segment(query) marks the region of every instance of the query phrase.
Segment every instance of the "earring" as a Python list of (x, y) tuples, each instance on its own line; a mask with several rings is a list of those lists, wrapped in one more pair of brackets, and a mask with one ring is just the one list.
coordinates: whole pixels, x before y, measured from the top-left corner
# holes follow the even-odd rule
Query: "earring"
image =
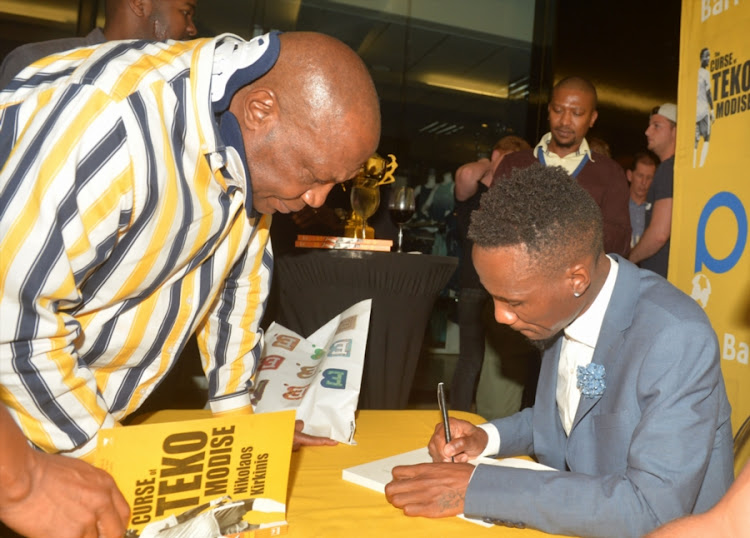
[(575, 293), (574, 291), (574, 296), (577, 298), (581, 296), (581, 293), (576, 291)]

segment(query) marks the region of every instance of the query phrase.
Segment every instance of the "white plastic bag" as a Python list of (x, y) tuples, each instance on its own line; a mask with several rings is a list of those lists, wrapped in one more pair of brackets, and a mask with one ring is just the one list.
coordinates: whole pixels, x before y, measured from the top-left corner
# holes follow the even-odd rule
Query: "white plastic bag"
[(252, 400), (254, 411), (258, 413), (296, 408), (296, 418), (304, 421), (305, 425), (303, 432), (315, 436), (327, 437), (348, 444), (354, 444), (355, 420), (354, 416), (359, 398), (372, 301), (368, 299), (356, 304), (336, 316), (307, 339), (274, 322), (266, 331), (262, 356), (255, 379)]

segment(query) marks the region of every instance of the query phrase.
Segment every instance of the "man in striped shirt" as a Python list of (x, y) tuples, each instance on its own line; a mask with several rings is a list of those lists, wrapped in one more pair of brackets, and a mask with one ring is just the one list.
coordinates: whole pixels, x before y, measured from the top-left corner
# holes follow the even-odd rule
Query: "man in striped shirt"
[(262, 332), (259, 327), (268, 292), (273, 260), (268, 234), (272, 214), (321, 206), (332, 186), (353, 177), (378, 145), (380, 118), (376, 92), (366, 67), (353, 51), (335, 39), (313, 33), (268, 34), (247, 42), (230, 35), (189, 42), (112, 42), (42, 59), (0, 93), (0, 399), (28, 439), (40, 450), (88, 459), (93, 453), (99, 429), (116, 425), (140, 405), (172, 367), (189, 336), (196, 333), (208, 384), (210, 405), (215, 414), (250, 412), (249, 386), (261, 350)]

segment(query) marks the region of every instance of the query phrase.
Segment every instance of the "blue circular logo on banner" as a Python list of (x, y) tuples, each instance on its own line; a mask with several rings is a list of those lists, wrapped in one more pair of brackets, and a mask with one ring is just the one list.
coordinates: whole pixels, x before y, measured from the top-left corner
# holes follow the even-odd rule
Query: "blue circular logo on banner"
[[(696, 253), (694, 271), (699, 272), (704, 265), (710, 271), (717, 274), (726, 273), (736, 265), (743, 253), (747, 242), (748, 230), (748, 218), (744, 207), (740, 199), (733, 193), (725, 191), (716, 194), (707, 202), (703, 209), (698, 223), (696, 245)], [(734, 215), (738, 225), (738, 233), (734, 247), (727, 257), (720, 259), (715, 258), (710, 254), (706, 245), (706, 229), (708, 221), (713, 212), (720, 207), (727, 207)]]

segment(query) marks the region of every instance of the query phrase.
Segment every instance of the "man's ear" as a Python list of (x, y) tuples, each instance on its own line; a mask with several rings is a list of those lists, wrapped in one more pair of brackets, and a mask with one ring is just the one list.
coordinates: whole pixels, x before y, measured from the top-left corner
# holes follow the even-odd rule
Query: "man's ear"
[(577, 297), (582, 296), (589, 287), (591, 282), (591, 276), (588, 267), (582, 263), (578, 263), (567, 269), (567, 280), (571, 289), (571, 293)]
[(130, 9), (137, 17), (142, 18), (146, 17), (151, 13), (152, 9), (152, 0), (128, 0), (127, 4)]
[(627, 179), (629, 183), (632, 183), (632, 176), (633, 172), (629, 169), (626, 169), (625, 171)]
[(278, 102), (276, 97), (274, 91), (267, 88), (252, 88), (247, 90), (240, 96), (241, 102), (241, 118), (244, 129), (257, 130), (270, 127), (278, 120), (279, 111)]
[(594, 110), (592, 114), (589, 126), (589, 128), (592, 128), (594, 126), (595, 122), (598, 117), (598, 111), (596, 110)]

